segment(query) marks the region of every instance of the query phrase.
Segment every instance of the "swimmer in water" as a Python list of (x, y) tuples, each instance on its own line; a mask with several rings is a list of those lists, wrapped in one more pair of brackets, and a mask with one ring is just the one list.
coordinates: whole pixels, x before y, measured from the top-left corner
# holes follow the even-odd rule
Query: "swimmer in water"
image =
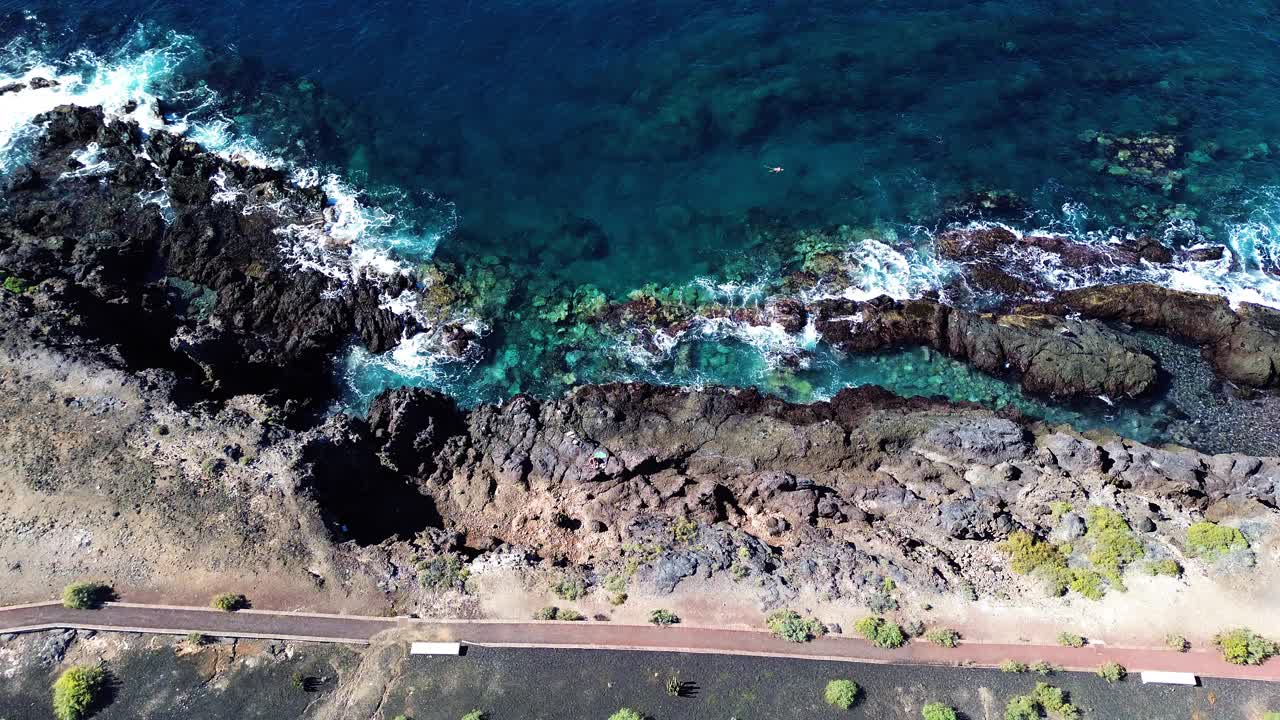
[(766, 166), (766, 168), (770, 173), (777, 174), (784, 172), (784, 168), (780, 166)]

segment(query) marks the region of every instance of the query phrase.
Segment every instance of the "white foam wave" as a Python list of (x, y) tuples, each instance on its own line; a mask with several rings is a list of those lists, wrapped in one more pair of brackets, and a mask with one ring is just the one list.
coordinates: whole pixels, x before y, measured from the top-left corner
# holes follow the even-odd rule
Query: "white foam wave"
[[(0, 74), (0, 85), (22, 83), (26, 89), (4, 95), (0, 101), (0, 171), (8, 170), (22, 161), (19, 145), (37, 131), (31, 123), (37, 116), (61, 105), (101, 106), (108, 115), (134, 120), (145, 133), (165, 127), (165, 119), (159, 116), (157, 92), (162, 92), (184, 62), (195, 53), (196, 47), (189, 36), (170, 32), (155, 41), (154, 34), (138, 28), (120, 52), (106, 58), (86, 50), (76, 51), (64, 60), (52, 61), (26, 46), (8, 47)], [(53, 81), (49, 87), (33, 88), (30, 84), (37, 79)], [(191, 92), (213, 94), (210, 90), (202, 88)], [(136, 46), (148, 43), (149, 47), (137, 51)]]
[[(0, 86), (21, 82), (25, 89), (0, 95), (0, 172), (9, 171), (24, 161), (23, 144), (39, 132), (33, 119), (61, 105), (100, 106), (109, 117), (135, 121), (144, 133), (167, 132), (182, 135), (209, 151), (239, 163), (284, 169), (297, 186), (322, 188), (328, 204), (315, 220), (278, 229), (284, 255), (298, 267), (321, 272), (335, 281), (327, 295), (337, 294), (343, 285), (368, 274), (385, 278), (411, 273), (411, 265), (395, 257), (395, 249), (412, 248), (415, 257), (429, 257), (449, 225), (436, 232), (414, 232), (393, 213), (363, 201), (363, 192), (318, 169), (296, 166), (238, 131), (235, 122), (222, 113), (221, 98), (203, 82), (185, 85), (181, 72), (203, 59), (202, 50), (190, 36), (140, 26), (134, 29), (115, 52), (103, 55), (80, 49), (63, 59), (51, 60), (21, 37), (0, 50)], [(452, 359), (440, 349), (444, 339), (429, 331), (407, 339), (382, 361), (406, 377), (429, 372)], [(414, 317), (420, 326), (430, 328), (434, 325), (418, 308), (412, 292), (382, 297), (382, 307)], [(107, 173), (111, 166), (97, 157), (98, 148), (94, 144), (74, 156), (81, 166), (63, 177), (84, 177)], [(233, 203), (244, 197), (247, 189), (235, 186), (223, 171), (211, 178), (214, 203)], [(281, 198), (245, 203), (242, 213), (297, 213)], [(171, 200), (163, 191), (139, 194), (139, 203), (158, 205), (166, 220), (174, 219)], [(170, 106), (184, 109), (162, 116), (159, 111), (162, 98)], [(30, 87), (36, 78), (53, 82), (47, 87)], [(474, 325), (474, 321), (462, 317), (456, 322)]]
[(839, 295), (849, 300), (864, 301), (880, 296), (888, 296), (895, 299), (917, 298), (927, 291), (942, 289), (957, 269), (955, 264), (941, 259), (927, 247), (894, 247), (881, 240), (868, 238), (854, 243), (845, 253), (845, 261), (852, 277), (852, 285), (841, 290)]

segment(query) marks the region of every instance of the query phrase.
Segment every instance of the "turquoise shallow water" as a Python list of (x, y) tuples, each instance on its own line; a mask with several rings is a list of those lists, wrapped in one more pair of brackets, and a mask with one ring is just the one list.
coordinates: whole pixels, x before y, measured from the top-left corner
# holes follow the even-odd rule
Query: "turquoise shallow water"
[[(1118, 226), (1164, 231), (1170, 221), (1191, 222), (1215, 242), (1234, 244), (1265, 290), (1275, 269), (1280, 102), (1275, 8), (1269, 3), (1035, 2), (942, 3), (933, 1), (849, 3), (513, 2), (432, 4), (298, 0), (274, 3), (93, 0), (83, 3), (0, 4), (1, 71), (14, 75), (39, 64), (97, 76), (98, 98), (145, 91), (200, 141), (217, 148), (246, 148), (342, 178), (347, 197), (360, 199), (361, 243), (411, 263), (442, 262), (467, 287), (471, 316), (486, 327), (483, 351), (457, 363), (426, 347), (376, 359), (352, 350), (338, 378), (348, 407), (358, 408), (382, 388), (407, 383), (441, 386), (468, 404), (527, 392), (546, 396), (578, 383), (630, 378), (685, 384), (754, 385), (799, 401), (827, 396), (844, 385), (874, 382), (907, 393), (941, 393), (1158, 438), (1160, 409), (1091, 407), (1082, 415), (1021, 396), (1014, 387), (916, 350), (868, 358), (839, 358), (817, 346), (805, 369), (780, 363), (771, 339), (730, 332), (692, 338), (654, 358), (577, 320), (584, 305), (626, 299), (633, 291), (753, 304), (797, 261), (806, 231), (844, 224), (846, 241), (877, 240), (859, 253), (862, 290), (910, 296), (944, 283), (950, 271), (931, 257), (931, 231), (950, 220), (953, 201), (975, 190), (1005, 189), (1023, 200), (1008, 222), (1080, 232)], [(1178, 176), (1164, 187), (1108, 171), (1095, 133), (1166, 135), (1176, 139)], [(1214, 276), (1208, 290), (1237, 291), (1236, 279)]]

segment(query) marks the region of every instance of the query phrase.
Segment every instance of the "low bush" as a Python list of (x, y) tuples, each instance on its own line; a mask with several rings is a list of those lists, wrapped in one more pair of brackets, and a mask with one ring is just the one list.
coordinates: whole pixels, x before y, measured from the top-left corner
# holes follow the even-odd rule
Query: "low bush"
[(1057, 638), (1058, 644), (1065, 647), (1080, 648), (1086, 644), (1085, 638), (1076, 634), (1068, 632), (1061, 632)]
[(934, 644), (948, 648), (953, 648), (957, 647), (961, 638), (960, 633), (955, 630), (947, 628), (941, 628), (927, 631), (925, 638)]
[(1027, 531), (1016, 531), (1011, 533), (1006, 541), (1000, 544), (999, 549), (1010, 558), (1011, 569), (1017, 574), (1028, 574), (1045, 568), (1066, 567), (1066, 560), (1054, 545), (1039, 540)]
[(628, 578), (625, 574), (617, 573), (612, 573), (603, 580), (602, 586), (606, 591), (612, 594), (625, 594), (628, 588)]
[(683, 688), (683, 684), (680, 680), (678, 674), (673, 674), (667, 677), (665, 685), (665, 689), (668, 696), (674, 697), (678, 697), (682, 694)]
[[(1090, 600), (1101, 600), (1105, 595), (1106, 591), (1103, 581), (1103, 576), (1094, 570), (1083, 568), (1069, 568), (1063, 576), (1066, 580), (1067, 588)], [(1118, 580), (1113, 582), (1119, 586)]]
[(22, 294), (29, 288), (28, 284), (20, 278), (15, 276), (9, 276), (4, 278), (2, 285), (0, 285), (4, 290), (14, 294)]
[(1277, 654), (1278, 650), (1276, 644), (1260, 636), (1248, 628), (1238, 628), (1220, 633), (1214, 637), (1213, 642), (1221, 650), (1224, 660), (1230, 663), (1240, 665), (1258, 665)]
[(214, 597), (211, 601), (211, 607), (226, 612), (231, 612), (248, 607), (247, 597), (242, 594), (228, 593), (224, 593)]
[(779, 610), (766, 617), (766, 625), (775, 636), (791, 642), (806, 642), (826, 634), (826, 628), (822, 623), (813, 618), (805, 618), (792, 610)]
[(1233, 550), (1246, 549), (1250, 546), (1242, 533), (1238, 529), (1206, 521), (1201, 521), (1191, 525), (1187, 533), (1186, 550), (1188, 555), (1208, 560), (1213, 560)]
[(1134, 561), (1145, 555), (1142, 545), (1123, 516), (1116, 510), (1100, 506), (1092, 506), (1088, 508), (1086, 520), (1087, 528), (1086, 539), (1093, 545), (1088, 557), (1095, 568), (1115, 584), (1120, 585), (1125, 568)]
[(1096, 671), (1097, 675), (1109, 683), (1114, 683), (1119, 682), (1125, 678), (1127, 674), (1126, 668), (1118, 663), (1114, 662), (1107, 662), (1100, 666)]
[(96, 703), (100, 701), (102, 692), (106, 685), (106, 674), (102, 668), (94, 666), (73, 666), (62, 673), (52, 686), (54, 715), (60, 720), (80, 720), (88, 715)]
[(585, 616), (581, 613), (572, 609), (560, 609), (555, 619), (563, 621), (581, 621), (585, 619)]
[(487, 720), (487, 714), (478, 709), (475, 709), (462, 716), (461, 720)]
[(575, 575), (564, 575), (552, 585), (552, 592), (561, 599), (572, 602), (578, 600), (584, 596), (586, 592), (586, 584), (584, 579)]
[(1068, 702), (1065, 693), (1059, 688), (1040, 682), (1031, 693), (1011, 698), (1006, 707), (1005, 720), (1038, 720), (1045, 715), (1056, 720), (1077, 720), (1080, 716), (1080, 711)]
[(1041, 676), (1048, 676), (1053, 674), (1057, 669), (1049, 662), (1041, 660), (1031, 664), (1029, 670)]
[(1189, 641), (1183, 636), (1178, 634), (1170, 634), (1165, 637), (1166, 646), (1171, 649), (1181, 652), (1189, 651), (1190, 645)]
[(900, 606), (898, 601), (890, 594), (882, 590), (878, 590), (869, 597), (867, 601), (867, 606), (873, 613), (885, 613), (897, 610)]
[(62, 594), (62, 602), (64, 607), (75, 609), (96, 609), (111, 597), (112, 593), (111, 587), (105, 583), (95, 582), (77, 582), (66, 586)]
[(659, 608), (651, 611), (649, 618), (650, 623), (660, 626), (667, 626), (679, 623), (680, 619), (676, 614), (668, 610)]
[(538, 620), (554, 620), (559, 617), (560, 611), (558, 607), (552, 606), (547, 606), (540, 609), (533, 614), (533, 619)]
[(955, 709), (941, 703), (933, 702), (927, 704), (921, 709), (922, 720), (958, 720), (958, 715)]
[(1040, 720), (1041, 716), (1040, 706), (1033, 697), (1026, 695), (1013, 697), (1009, 700), (1006, 707), (1005, 720)]
[(682, 518), (675, 519), (671, 529), (672, 536), (675, 541), (687, 544), (691, 543), (696, 539), (698, 532), (698, 526), (696, 522), (688, 518)]
[(610, 716), (608, 720), (645, 720), (645, 717), (637, 711), (630, 708), (622, 708)]
[(1026, 664), (1018, 661), (1010, 660), (1005, 660), (998, 665), (998, 669), (1002, 672), (1009, 673), (1023, 673), (1029, 671), (1029, 666)]
[(856, 632), (877, 647), (888, 649), (895, 649), (903, 646), (907, 639), (901, 627), (895, 623), (886, 620), (878, 616), (867, 616), (857, 621), (854, 626)]
[(430, 590), (443, 591), (452, 589), (465, 592), (470, 571), (466, 566), (463, 558), (458, 553), (446, 553), (418, 563), (417, 567), (419, 571), (418, 580), (421, 587)]
[(1182, 567), (1175, 559), (1167, 558), (1162, 560), (1152, 561), (1145, 564), (1144, 568), (1144, 572), (1151, 576), (1157, 576), (1180, 577), (1183, 571)]
[(853, 705), (857, 698), (859, 690), (857, 684), (850, 680), (844, 679), (830, 680), (824, 689), (824, 700), (828, 704), (846, 711)]
[(187, 635), (186, 640), (189, 645), (193, 647), (200, 647), (208, 643), (208, 638), (203, 634), (196, 632), (192, 632)]

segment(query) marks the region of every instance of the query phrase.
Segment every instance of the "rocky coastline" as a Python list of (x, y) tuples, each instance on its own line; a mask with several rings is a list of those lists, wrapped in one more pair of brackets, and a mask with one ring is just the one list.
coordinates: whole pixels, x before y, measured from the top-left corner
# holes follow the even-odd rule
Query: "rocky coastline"
[[(483, 339), (455, 318), (483, 312), (426, 267), (382, 272), (355, 262), (322, 187), (302, 187), (279, 171), (215, 156), (165, 131), (148, 135), (93, 108), (62, 107), (40, 119), (46, 131), (5, 189), (0, 215), (2, 437), (0, 555), (9, 580), (0, 601), (38, 599), (72, 578), (105, 575), (138, 592), (162, 595), (240, 581), (319, 605), (429, 610), (442, 592), (463, 598), (440, 612), (477, 613), (463, 577), (426, 571), (487, 560), (574, 574), (593, 588), (612, 575), (659, 595), (696, 579), (738, 578), (761, 608), (779, 607), (805, 594), (872, 604), (889, 582), (925, 597), (1039, 598), (1043, 578), (1015, 573), (1000, 545), (1019, 532), (1068, 546), (1062, 563), (1100, 574), (1089, 548), (1088, 507), (1118, 512), (1147, 559), (1229, 573), (1252, 562), (1245, 552), (1206, 563), (1187, 548), (1187, 528), (1205, 520), (1238, 526), (1253, 542), (1270, 543), (1277, 518), (1280, 459), (1147, 445), (1112, 434), (1049, 426), (1017, 413), (854, 387), (824, 402), (797, 405), (750, 390), (669, 388), (635, 383), (581, 386), (553, 399), (524, 396), (466, 409), (433, 390), (404, 388), (383, 392), (364, 417), (322, 413), (332, 399), (333, 357), (352, 342), (378, 354), (422, 333), (459, 354), (477, 351)], [(1124, 400), (1159, 392), (1160, 363), (1124, 333), (1130, 325), (1198, 343), (1211, 366), (1242, 393), (1270, 394), (1280, 378), (1280, 317), (1273, 310), (1147, 285), (1104, 285), (1053, 293), (994, 260), (1009, 244), (1029, 245), (1080, 265), (1175, 262), (1175, 253), (1147, 238), (1120, 246), (1106, 257), (1061, 239), (962, 227), (939, 240), (944, 251), (970, 268), (951, 291), (914, 300), (842, 298), (839, 263), (815, 252), (776, 294), (750, 306), (675, 302), (642, 292), (623, 302), (593, 303), (589, 316), (600, 332), (652, 342), (717, 318), (799, 334), (812, 326), (826, 343), (848, 353), (924, 345), (1048, 397)], [(1019, 302), (993, 310), (951, 300), (952, 294), (1015, 287)], [(1119, 576), (1097, 580), (1099, 594), (1124, 591)], [(298, 232), (319, 243), (298, 249)]]

